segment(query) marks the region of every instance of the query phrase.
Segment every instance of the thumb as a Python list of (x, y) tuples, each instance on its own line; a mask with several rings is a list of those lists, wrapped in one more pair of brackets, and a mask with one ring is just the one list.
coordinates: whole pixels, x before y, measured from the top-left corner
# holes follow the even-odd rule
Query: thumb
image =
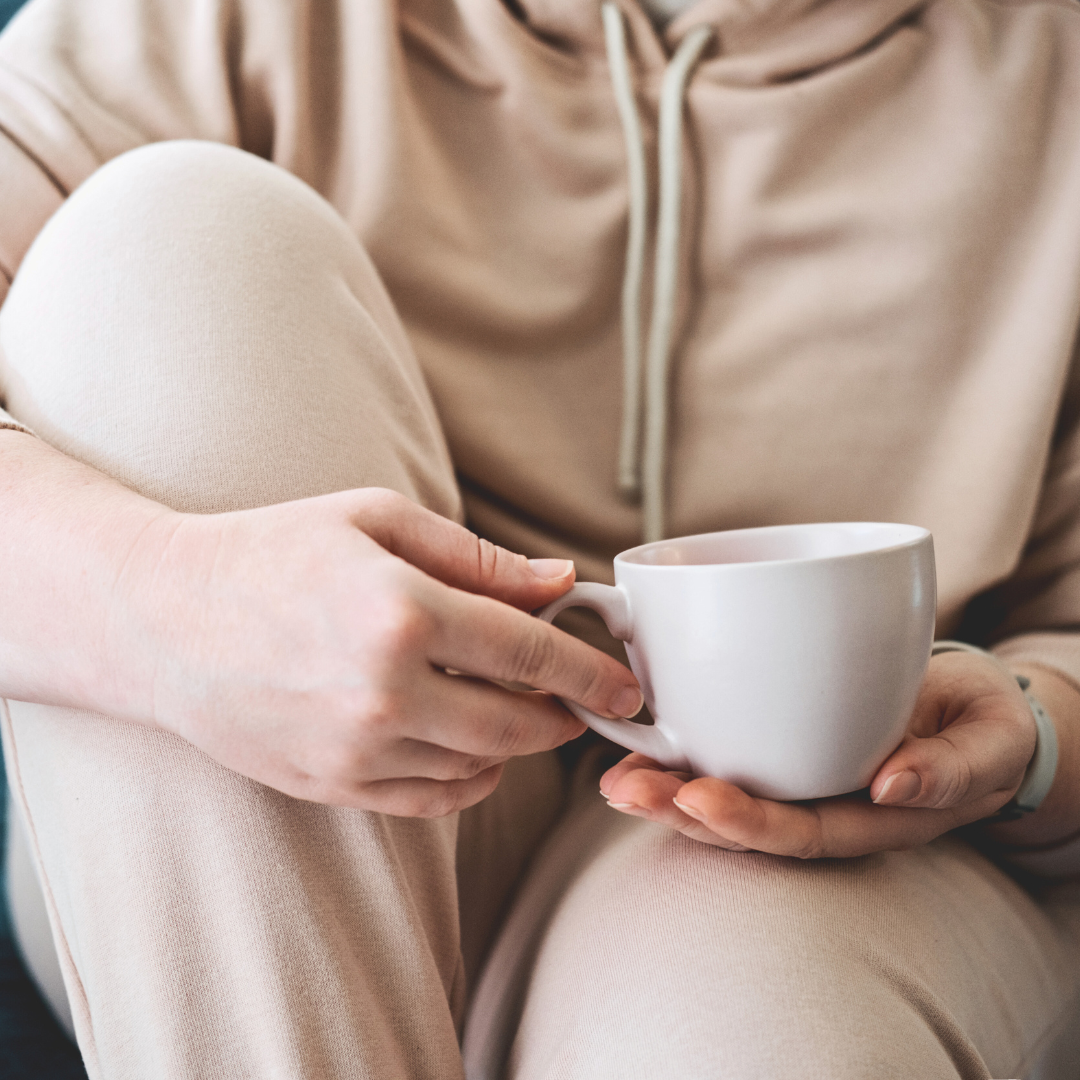
[(529, 611), (548, 603), (565, 593), (575, 581), (575, 569), (572, 561), (556, 559), (532, 560), (482, 539), (469, 530), (418, 505), (406, 497), (388, 489), (363, 489), (345, 494), (352, 497), (350, 516), (353, 524), (386, 550), (446, 584), (473, 593), (481, 594)]
[(875, 777), (870, 790), (874, 802), (879, 804), (927, 807), (940, 809), (952, 807), (966, 800), (973, 786), (972, 770), (968, 761), (952, 744), (939, 737), (921, 739), (913, 737), (891, 756)]
[(966, 804), (992, 804), (990, 812), (1011, 795), (1020, 783), (1035, 746), (1035, 725), (1030, 709), (1014, 681), (996, 671), (988, 672), (968, 666), (968, 670), (930, 672), (906, 737), (894, 753), (882, 764), (869, 789), (875, 804), (945, 809)]
[(910, 735), (879, 770), (871, 785), (870, 794), (876, 804), (946, 809), (1008, 795), (1022, 780), (1025, 759), (1008, 729), (988, 721), (952, 728), (926, 739)]

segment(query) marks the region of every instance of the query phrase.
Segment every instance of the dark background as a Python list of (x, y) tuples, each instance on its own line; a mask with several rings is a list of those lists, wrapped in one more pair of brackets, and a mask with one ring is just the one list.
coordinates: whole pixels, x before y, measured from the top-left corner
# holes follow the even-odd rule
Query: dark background
[(6, 24), (17, 9), (23, 4), (24, 0), (0, 0), (0, 30)]
[[(28, 977), (16, 950), (11, 934), (5, 892), (0, 888), (0, 1080), (88, 1080), (79, 1053), (53, 1018)], [(3, 848), (2, 821), (7, 798), (6, 785), (0, 772), (0, 856)], [(3, 11), (18, 5), (5, 3)]]

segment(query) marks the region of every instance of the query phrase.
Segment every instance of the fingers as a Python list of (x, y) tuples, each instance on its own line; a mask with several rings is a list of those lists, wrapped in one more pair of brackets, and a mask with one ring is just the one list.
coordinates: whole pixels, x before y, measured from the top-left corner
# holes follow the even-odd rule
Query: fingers
[(442, 684), (435, 691), (421, 684), (405, 709), (389, 709), (377, 719), (365, 718), (336, 743), (330, 757), (307, 756), (291, 781), (275, 785), (296, 797), (337, 805), (355, 806), (401, 816), (439, 817), (479, 801), (493, 790), (505, 761), (511, 756), (531, 754), (551, 749), (581, 734), (586, 727), (548, 696), (538, 692), (513, 692), (481, 681), (432, 671), (429, 678)]
[(707, 826), (713, 834), (755, 850), (799, 858), (852, 857), (884, 850), (902, 850), (922, 844), (965, 822), (959, 811), (878, 807), (857, 795), (806, 803), (783, 803), (754, 798), (730, 784), (714, 779), (699, 779), (688, 784), (678, 792), (678, 803), (686, 813)]
[(650, 762), (647, 767), (623, 769), (613, 782), (609, 771), (601, 785), (613, 808), (675, 828), (694, 839), (731, 850), (751, 850), (795, 858), (852, 857), (883, 850), (897, 850), (915, 847), (965, 822), (960, 811), (880, 807), (856, 795), (810, 803), (783, 803), (754, 798), (728, 782), (707, 777), (685, 782)]
[(407, 693), (384, 693), (374, 709), (369, 700), (358, 714), (340, 718), (335, 738), (302, 756), (302, 777), (336, 777), (339, 784), (361, 784), (412, 777), (443, 782), (470, 779), (513, 756), (528, 755), (552, 749), (580, 735), (586, 727), (547, 694), (512, 691), (476, 679), (450, 675), (431, 669), (414, 677)]
[[(417, 744), (427, 744), (465, 757), (503, 760), (553, 749), (582, 734), (586, 727), (547, 694), (509, 690), (481, 680), (432, 671), (432, 687), (424, 695), (427, 704), (412, 711), (396, 729), (395, 734), (403, 735)], [(423, 768), (401, 769), (400, 775), (437, 776)]]
[(488, 598), (460, 592), (432, 597), (428, 606), (438, 614), (438, 626), (434, 634), (429, 657), (434, 664), (495, 680), (522, 683), (574, 701), (607, 717), (631, 717), (639, 711), (644, 700), (632, 671), (612, 658), (551, 625)]
[(747, 849), (714, 833), (703, 823), (684, 813), (676, 803), (678, 793), (688, 778), (687, 774), (665, 772), (660, 766), (641, 755), (633, 754), (634, 762), (625, 759), (605, 774), (601, 781), (601, 790), (613, 808), (629, 815), (645, 817), (654, 822), (678, 830), (693, 839), (713, 845), (739, 850)]
[(359, 785), (354, 792), (343, 793), (340, 805), (354, 805), (395, 816), (430, 818), (441, 817), (466, 809), (490, 795), (496, 788), (502, 773), (503, 765), (497, 764), (471, 778), (446, 782), (419, 777), (384, 780)]
[[(731, 784), (713, 779), (690, 780), (686, 775), (667, 772), (656, 763), (638, 754), (632, 754), (606, 773), (601, 781), (601, 791), (614, 809), (666, 825), (704, 842), (733, 850), (776, 850), (776, 854), (795, 854), (811, 847), (814, 841), (813, 824), (799, 815), (788, 821), (768, 821), (764, 800), (755, 800)], [(793, 822), (798, 828), (794, 834), (789, 831)]]
[(568, 560), (531, 560), (486, 541), (459, 525), (419, 506), (404, 496), (386, 489), (364, 489), (343, 494), (351, 503), (353, 523), (382, 547), (440, 581), (468, 592), (488, 596), (523, 610), (532, 611), (564, 594), (574, 581), (574, 565)]
[(949, 733), (925, 739), (909, 738), (888, 760), (876, 776), (871, 788), (871, 796), (878, 805), (922, 807), (944, 809), (966, 802), (974, 803), (1006, 792), (1022, 774), (1004, 764), (1010, 758), (1007, 742), (997, 747), (977, 741), (971, 746), (971, 740), (956, 737), (961, 733)]
[(405, 739), (399, 743), (397, 758), (402, 767), (388, 771), (387, 775), (377, 779), (399, 779), (403, 777), (423, 778), (446, 782), (471, 779), (496, 765), (504, 765), (509, 758), (464, 754), (435, 744)]
[(680, 778), (680, 783), (688, 782), (691, 778), (691, 774), (685, 773), (669, 772), (656, 762), (642, 754), (633, 751), (605, 772), (600, 781), (601, 794), (611, 802), (612, 792), (623, 776), (638, 770), (646, 770), (658, 773), (663, 773)]
[(942, 665), (930, 676), (913, 718), (911, 732), (880, 768), (871, 785), (870, 793), (877, 804), (942, 809), (967, 806), (971, 821), (994, 812), (1016, 789), (1034, 750), (1036, 734), (1032, 713), (1016, 682), (980, 658), (964, 656), (948, 665)]
[(428, 657), (433, 664), (489, 679), (525, 684), (570, 699), (608, 717), (632, 717), (644, 703), (635, 677), (624, 665), (559, 630), (524, 613), (562, 595), (574, 582), (574, 565), (556, 560), (530, 560), (483, 541), (467, 530), (390, 491), (367, 489), (347, 493), (355, 524), (377, 544), (427, 576), (431, 587), (413, 581), (413, 595), (421, 610), (435, 615), (437, 626)]

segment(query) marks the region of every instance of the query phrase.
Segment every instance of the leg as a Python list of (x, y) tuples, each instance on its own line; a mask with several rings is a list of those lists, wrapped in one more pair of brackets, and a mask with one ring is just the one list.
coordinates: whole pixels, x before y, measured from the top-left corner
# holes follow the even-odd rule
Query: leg
[[(448, 1078), (461, 1074), (454, 1020), (462, 995), (455, 872), (455, 820), (406, 820), (296, 801), (223, 769), (179, 738), (96, 715), (10, 702), (5, 713), (5, 753), (44, 883), (79, 1041), (92, 1077), (118, 1078), (407, 1076)], [(21, 269), (0, 317), (8, 409), (53, 444), (162, 502), (193, 512), (234, 509), (371, 484), (392, 486), (447, 516), (460, 513), (452, 470), (423, 380), (391, 306), (366, 255), (331, 208), (296, 179), (248, 155), (208, 144), (164, 144), (119, 158), (88, 181), (49, 223)]]
[(366, 254), (333, 209), (300, 181), (250, 155), (205, 142), (149, 146), (110, 163), (86, 182), (49, 222), (30, 250), (2, 310), (0, 381), (9, 410), (54, 446), (176, 509), (203, 513), (232, 510), (362, 486), (390, 486), (444, 515), (460, 517), (460, 503), (445, 443), (423, 378), (392, 304)]
[[(524, 1003), (507, 1074), (521, 1080), (564, 1078), (729, 1077), (739, 1080), (785, 1076), (839, 1080), (870, 1077), (975, 1078), (1026, 1076), (1057, 1029), (1076, 1015), (1080, 978), (1080, 936), (959, 840), (946, 839), (919, 850), (887, 853), (856, 860), (809, 863), (708, 848), (643, 821), (614, 814), (594, 793), (585, 794), (542, 852), (503, 933), (477, 994), (478, 1005), (513, 997), (514, 967), (526, 960), (520, 991)], [(482, 1033), (482, 1007), (470, 1019), (465, 1056), (474, 1080), (500, 1075), (481, 1045), (498, 1046), (497, 1032)], [(546, 928), (530, 950), (518, 916), (532, 905), (528, 921), (549, 910)]]

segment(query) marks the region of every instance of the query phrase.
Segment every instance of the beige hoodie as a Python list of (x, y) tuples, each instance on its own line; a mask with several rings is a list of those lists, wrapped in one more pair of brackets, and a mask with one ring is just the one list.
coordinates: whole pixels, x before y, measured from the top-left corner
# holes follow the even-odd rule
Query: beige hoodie
[[(658, 32), (634, 0), (619, 0), (649, 166), (650, 222), (655, 221), (657, 100), (667, 59), (696, 25), (715, 30), (685, 94), (680, 257), (665, 442), (666, 528), (669, 535), (792, 521), (865, 519), (921, 523), (933, 531), (938, 552), (942, 633), (983, 638), (1080, 628), (1080, 383), (1072, 362), (1080, 311), (1080, 4), (1063, 0), (700, 0)], [(460, 475), (472, 526), (528, 555), (572, 556), (584, 577), (610, 580), (610, 557), (641, 538), (641, 509), (619, 495), (616, 479), (623, 382), (620, 308), (628, 219), (627, 151), (613, 90), (598, 0), (33, 0), (0, 40), (0, 264), (9, 279), (40, 226), (68, 192), (107, 159), (148, 141), (192, 136), (240, 145), (293, 171), (332, 201), (369, 248), (396, 302), (428, 376)], [(1080, 678), (1080, 637), (1059, 632), (1012, 643), (1012, 654), (1040, 658)]]

